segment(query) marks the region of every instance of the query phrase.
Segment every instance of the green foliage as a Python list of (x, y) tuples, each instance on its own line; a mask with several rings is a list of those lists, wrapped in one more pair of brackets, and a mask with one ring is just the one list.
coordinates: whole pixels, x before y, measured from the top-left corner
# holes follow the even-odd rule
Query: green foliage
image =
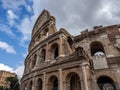
[(0, 86), (0, 90), (11, 90), (2, 86)]
[(0, 90), (4, 90), (5, 89), (1, 86), (0, 85)]
[[(18, 80), (17, 76), (13, 77), (10, 77), (6, 78), (6, 80), (9, 84), (10, 82), (10, 89), (4, 89), (7, 90), (20, 90), (19, 80)], [(0, 88), (0, 90), (1, 90), (1, 89)]]

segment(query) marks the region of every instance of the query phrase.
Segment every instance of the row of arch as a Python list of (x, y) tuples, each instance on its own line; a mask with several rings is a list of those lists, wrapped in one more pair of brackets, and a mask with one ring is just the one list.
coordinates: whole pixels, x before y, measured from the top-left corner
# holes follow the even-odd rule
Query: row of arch
[(34, 39), (32, 39), (30, 47), (33, 47), (41, 41), (47, 38), (48, 38), (49, 34), (49, 29), (48, 28), (46, 29), (39, 33), (41, 34), (37, 35)]
[[(100, 54), (101, 56), (101, 54), (104, 55), (105, 55), (105, 51), (102, 43), (98, 41), (95, 41), (91, 43), (90, 46), (91, 56), (98, 55)], [(55, 44), (52, 44), (49, 51), (50, 53), (49, 57), (51, 60), (55, 60), (59, 55), (59, 45), (57, 43), (53, 43)], [(46, 49), (44, 48), (40, 51), (39, 56), (39, 58), (40, 62), (44, 62), (46, 59)], [(37, 59), (37, 55), (36, 53), (30, 62), (32, 64), (29, 64), (31, 69), (35, 67)]]
[[(66, 89), (64, 90), (82, 90), (80, 77), (79, 76), (77, 73), (71, 73), (67, 75), (66, 82)], [(110, 77), (106, 76), (100, 76), (97, 81), (98, 86), (100, 89), (101, 90), (117, 90), (114, 82)], [(47, 88), (47, 90), (59, 90), (59, 78), (58, 80), (57, 76), (54, 75), (52, 76), (48, 79)], [(37, 81), (36, 86), (36, 90), (43, 90), (43, 81), (40, 77)], [(33, 83), (33, 81), (30, 81), (29, 86), (27, 90), (34, 90), (32, 89)], [(26, 90), (27, 86), (28, 85), (25, 85), (24, 90)]]
[[(67, 90), (81, 90), (81, 84), (79, 75), (77, 73), (73, 73), (72, 71), (72, 73), (68, 74), (66, 79), (66, 83), (67, 87), (66, 86)], [(55, 75), (53, 75), (48, 79), (48, 83), (46, 84), (47, 86), (47, 90), (59, 90), (59, 80), (57, 76)], [(30, 81), (28, 86), (29, 86), (28, 88), (26, 83), (25, 85), (24, 88), (24, 90), (26, 90), (26, 87), (27, 89), (28, 90), (33, 90), (33, 86), (32, 88), (33, 84), (34, 83), (36, 83), (36, 90), (43, 90), (43, 80), (40, 78), (36, 80), (36, 82), (33, 82), (32, 80)]]
[[(32, 69), (33, 68), (35, 67), (37, 61), (37, 57), (40, 63), (41, 61), (41, 63), (45, 61), (46, 59), (46, 49), (44, 48), (42, 49), (41, 49), (39, 53), (34, 55), (34, 56), (30, 58), (29, 62), (26, 62), (30, 64), (25, 66), (27, 66)], [(59, 45), (57, 43), (53, 43), (55, 44), (52, 44), (50, 49), (49, 52), (50, 50), (50, 55), (49, 56), (51, 57), (48, 57), (52, 60), (55, 60), (59, 55)]]

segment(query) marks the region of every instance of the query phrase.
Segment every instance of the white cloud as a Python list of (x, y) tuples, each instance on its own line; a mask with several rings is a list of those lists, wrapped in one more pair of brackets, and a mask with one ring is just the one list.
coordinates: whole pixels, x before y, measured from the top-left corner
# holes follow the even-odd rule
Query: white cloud
[(6, 51), (7, 53), (11, 53), (16, 54), (16, 52), (13, 47), (14, 46), (12, 46), (5, 42), (1, 41), (0, 42), (0, 49), (2, 49)]
[(7, 12), (8, 14), (8, 18), (13, 19), (17, 19), (18, 18), (16, 14), (15, 16), (15, 14), (12, 10), (8, 10)]
[(4, 64), (0, 63), (0, 70), (3, 70), (13, 72), (13, 68), (10, 67)]
[(22, 21), (22, 22), (18, 27), (20, 31), (23, 35), (22, 39), (21, 40), (21, 41), (24, 45), (24, 42), (30, 40), (31, 33), (33, 28), (33, 26), (37, 18), (41, 11), (40, 9), (42, 8), (38, 8), (40, 5), (40, 0), (33, 0), (33, 5), (32, 6), (34, 14), (33, 13), (32, 17), (28, 18), (30, 17), (25, 17)]
[(11, 9), (15, 11), (19, 11), (20, 10), (20, 6), (24, 6), (29, 13), (31, 10), (32, 10), (30, 6), (27, 4), (26, 0), (11, 0), (13, 1), (9, 0), (1, 0), (2, 4), (2, 7), (5, 9)]
[[(62, 27), (66, 28), (69, 33), (76, 35), (76, 34), (78, 35), (82, 28), (82, 30), (83, 30), (87, 28), (89, 29), (91, 27), (98, 25), (105, 25), (103, 26), (114, 24), (119, 24), (120, 22), (120, 7), (119, 5), (120, 1), (106, 0), (89, 0), (91, 1), (85, 0), (75, 0), (77, 1), (69, 0), (57, 0), (59, 1), (51, 0), (40, 0), (41, 9), (48, 9), (53, 16), (55, 16), (56, 20), (56, 21), (58, 28)], [(32, 1), (35, 2), (35, 0)]]
[(16, 35), (11, 31), (13, 30), (10, 30), (8, 26), (3, 24), (0, 24), (0, 30), (1, 32), (5, 32), (6, 34), (12, 38), (14, 38)]
[(22, 55), (25, 59), (28, 54), (28, 52), (26, 52), (22, 54)]
[(30, 19), (26, 17), (27, 18), (24, 18), (21, 24), (21, 25), (18, 26), (18, 28), (23, 35), (23, 39), (22, 37), (21, 42), (23, 42), (29, 40), (32, 29), (32, 25), (33, 27), (32, 23), (31, 19)]
[(18, 78), (21, 78), (23, 74), (24, 70), (24, 65), (19, 65), (14, 71), (18, 76)]
[(7, 12), (8, 16), (7, 17), (10, 25), (12, 26), (16, 23), (15, 22), (14, 20), (19, 18), (18, 17), (12, 10), (8, 10)]
[(0, 31), (3, 32), (4, 32), (9, 36), (13, 38), (16, 36), (12, 31), (13, 30), (9, 30), (11, 29), (7, 26), (8, 25), (0, 24)]

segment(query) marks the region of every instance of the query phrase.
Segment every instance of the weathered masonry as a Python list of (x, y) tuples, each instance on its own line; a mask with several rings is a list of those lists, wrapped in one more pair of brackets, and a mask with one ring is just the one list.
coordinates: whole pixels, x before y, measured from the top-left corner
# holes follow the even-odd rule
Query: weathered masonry
[(43, 10), (43, 11), (38, 18), (34, 26), (32, 33), (31, 42), (30, 42), (28, 54), (25, 60), (25, 67), (24, 74), (21, 80), (21, 90), (120, 90), (120, 25), (106, 26), (108, 27), (99, 26), (95, 26), (92, 31), (87, 30), (83, 31), (80, 35), (74, 36), (73, 36), (69, 33), (63, 28), (57, 31), (56, 26), (55, 18), (52, 16), (50, 14), (47, 10)]

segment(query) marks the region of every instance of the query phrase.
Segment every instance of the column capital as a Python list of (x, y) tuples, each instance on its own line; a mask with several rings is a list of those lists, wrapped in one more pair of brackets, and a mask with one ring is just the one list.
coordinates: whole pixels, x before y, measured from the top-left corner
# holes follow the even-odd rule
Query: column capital
[(47, 73), (45, 72), (41, 73), (44, 75)]
[(90, 64), (87, 62), (85, 62), (79, 65), (80, 67), (87, 66)]
[(64, 69), (60, 68), (59, 67), (58, 71), (62, 71)]

